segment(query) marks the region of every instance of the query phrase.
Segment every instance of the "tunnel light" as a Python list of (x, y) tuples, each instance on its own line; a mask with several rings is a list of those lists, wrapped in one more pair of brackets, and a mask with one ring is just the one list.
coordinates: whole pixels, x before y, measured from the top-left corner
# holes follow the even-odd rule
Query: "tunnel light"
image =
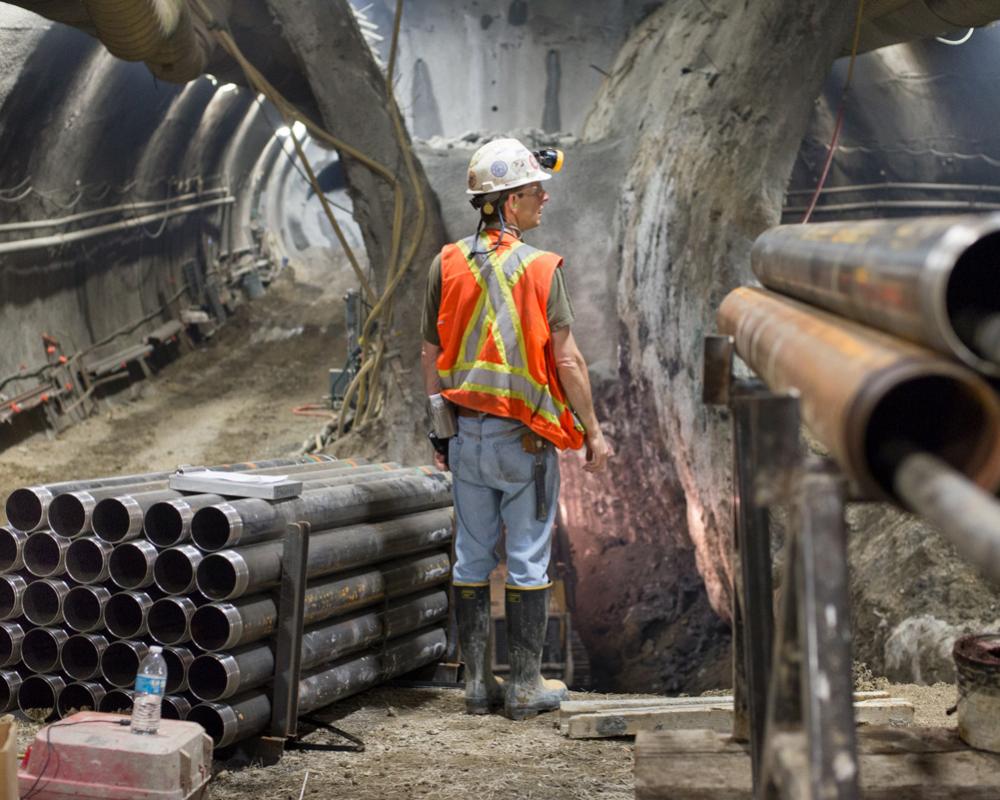
[(221, 86), (219, 90), (219, 94), (227, 94), (237, 92), (239, 88), (235, 83), (228, 83)]
[(292, 130), (296, 138), (301, 140), (307, 131), (305, 124), (300, 121), (296, 121), (292, 126)]
[(278, 138), (285, 139), (290, 135), (291, 131), (288, 126), (281, 126), (276, 131), (276, 135)]
[(259, 102), (264, 102), (266, 98), (264, 94), (262, 93), (258, 93), (256, 99)]
[(210, 81), (213, 86), (218, 86), (218, 79), (213, 75), (206, 73), (204, 77), (209, 81)]

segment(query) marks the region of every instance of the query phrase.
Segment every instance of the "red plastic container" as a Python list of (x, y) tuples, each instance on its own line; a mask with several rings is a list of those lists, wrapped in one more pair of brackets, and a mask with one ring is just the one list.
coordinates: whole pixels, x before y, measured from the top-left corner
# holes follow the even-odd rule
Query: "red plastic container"
[(157, 735), (139, 735), (131, 733), (125, 716), (93, 712), (80, 712), (38, 731), (18, 775), (21, 796), (32, 790), (32, 800), (192, 800), (204, 797), (211, 776), (212, 740), (197, 723), (163, 719)]

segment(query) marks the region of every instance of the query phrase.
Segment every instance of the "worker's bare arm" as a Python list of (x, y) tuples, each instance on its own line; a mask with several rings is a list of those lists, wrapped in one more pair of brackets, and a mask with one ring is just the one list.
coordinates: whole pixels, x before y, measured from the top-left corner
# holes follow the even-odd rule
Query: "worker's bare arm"
[(422, 344), (421, 357), (421, 362), (425, 388), (428, 396), (440, 393), (442, 387), (440, 381), (437, 370), (437, 360), (441, 351), (440, 347), (424, 340)]
[(552, 342), (558, 375), (570, 403), (585, 428), (587, 449), (587, 462), (584, 468), (589, 471), (598, 471), (604, 468), (608, 459), (615, 455), (601, 432), (593, 404), (591, 388), (587, 366), (569, 327), (552, 332)]

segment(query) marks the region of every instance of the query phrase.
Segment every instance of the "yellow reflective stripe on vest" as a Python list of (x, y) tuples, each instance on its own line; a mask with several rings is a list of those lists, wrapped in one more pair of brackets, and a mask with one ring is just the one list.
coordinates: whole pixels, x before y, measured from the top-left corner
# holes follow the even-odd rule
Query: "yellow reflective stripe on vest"
[(493, 377), (500, 373), (486, 368), (500, 366), (482, 361), (477, 367), (471, 370), (459, 370), (452, 373), (457, 379), (457, 385), (444, 388), (450, 388), (519, 400), (532, 410), (533, 414), (539, 416), (556, 426), (560, 426), (560, 417), (550, 393), (536, 389), (521, 377), (508, 372), (501, 374), (506, 380), (501, 383), (496, 382)]
[[(492, 335), (498, 353), (504, 363), (510, 363), (507, 346), (518, 340), (518, 329), (512, 325), (504, 326), (505, 317), (497, 311), (507, 305), (497, 302), (503, 300), (501, 285), (505, 282), (498, 277), (495, 281), (490, 280), (491, 275), (505, 275), (504, 269), (507, 263), (514, 258), (515, 252), (524, 245), (520, 242), (514, 243), (502, 261), (496, 256), (496, 252), (487, 254), (489, 271), (481, 270), (466, 241), (462, 240), (458, 244), (481, 291), (481, 296), (467, 329), (464, 333), (460, 350), (466, 363), (473, 363), (482, 352), (488, 336)], [(474, 329), (479, 331), (474, 351), (469, 348), (470, 337)], [(501, 292), (501, 297), (494, 296), (494, 288)], [(520, 366), (526, 366), (526, 359), (522, 359)], [(504, 327), (509, 327), (510, 331), (505, 331)], [(524, 348), (519, 348), (522, 354)]]

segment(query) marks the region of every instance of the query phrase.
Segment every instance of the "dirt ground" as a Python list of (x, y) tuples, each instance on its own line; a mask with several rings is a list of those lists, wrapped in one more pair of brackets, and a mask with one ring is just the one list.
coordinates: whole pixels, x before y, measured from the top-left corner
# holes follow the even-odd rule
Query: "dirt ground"
[(231, 319), (205, 345), (165, 366), (152, 381), (140, 381), (102, 401), (99, 413), (50, 440), (39, 434), (0, 452), (0, 490), (5, 494), (17, 486), (39, 482), (169, 469), (181, 464), (203, 465), (287, 455), (322, 427), (324, 419), (293, 414), (293, 409), (308, 403), (319, 403), (328, 390), (328, 368), (343, 366), (345, 354), (342, 290), (296, 282), (287, 269), (260, 301), (239, 306)]
[[(179, 464), (207, 464), (288, 454), (321, 427), (325, 420), (292, 414), (293, 407), (318, 402), (327, 391), (327, 369), (344, 362), (342, 287), (296, 283), (290, 274), (279, 279), (264, 299), (242, 307), (208, 344), (162, 368), (154, 379), (114, 395), (97, 415), (54, 438), (37, 435), (0, 451), (0, 492), (37, 482), (171, 468)], [(365, 753), (289, 752), (276, 767), (220, 765), (209, 794), (213, 799), (341, 797), (364, 800), (422, 797), (437, 798), (603, 799), (632, 798), (633, 740), (575, 741), (559, 735), (550, 716), (516, 724), (497, 716), (471, 717), (463, 714), (461, 693), (453, 689), (406, 689), (385, 687), (346, 700), (326, 711), (326, 719), (366, 741)], [(932, 687), (892, 685), (891, 693), (915, 703), (918, 724), (955, 725), (943, 712), (954, 700), (954, 687), (940, 683)], [(38, 726), (22, 725), (19, 740), (22, 752)], [(887, 688), (869, 674), (864, 688)], [(316, 731), (307, 741), (327, 741), (330, 735)], [(610, 697), (575, 693), (576, 697)]]

